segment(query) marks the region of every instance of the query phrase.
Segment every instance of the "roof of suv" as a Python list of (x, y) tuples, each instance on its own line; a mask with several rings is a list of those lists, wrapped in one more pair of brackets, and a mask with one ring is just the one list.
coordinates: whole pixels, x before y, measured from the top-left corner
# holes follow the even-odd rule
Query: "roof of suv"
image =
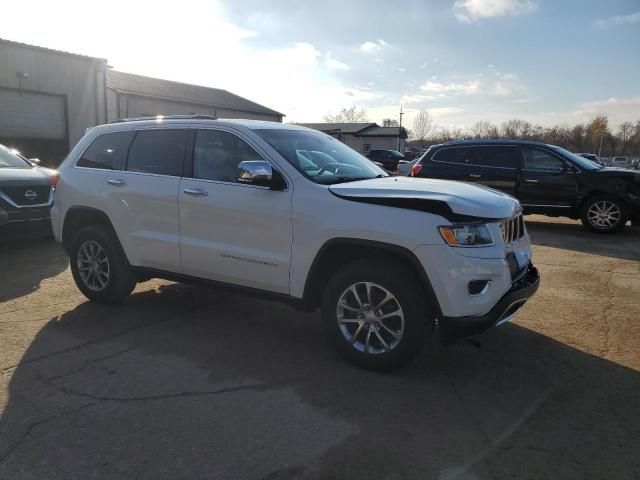
[(473, 139), (469, 140), (454, 140), (442, 144), (432, 145), (432, 148), (437, 148), (455, 146), (491, 145), (528, 145), (548, 147), (553, 147), (553, 145), (545, 144), (546, 143), (524, 140), (500, 139)]
[(242, 119), (217, 118), (212, 116), (195, 114), (197, 115), (178, 115), (160, 116), (120, 119), (107, 124), (100, 125), (92, 128), (98, 128), (101, 130), (123, 130), (122, 126), (126, 125), (130, 129), (134, 129), (139, 126), (164, 124), (169, 125), (191, 125), (195, 124), (212, 125), (242, 126), (251, 130), (272, 129), (281, 129), (311, 131), (311, 129), (297, 125), (258, 120)]

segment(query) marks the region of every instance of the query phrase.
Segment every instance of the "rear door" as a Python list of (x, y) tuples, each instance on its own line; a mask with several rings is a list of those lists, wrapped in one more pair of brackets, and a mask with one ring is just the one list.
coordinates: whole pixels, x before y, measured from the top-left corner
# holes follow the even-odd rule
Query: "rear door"
[(137, 130), (129, 148), (125, 167), (123, 171), (111, 171), (106, 175), (101, 192), (102, 201), (132, 265), (154, 268), (174, 272), (180, 272), (179, 225), (177, 196), (186, 150), (188, 129), (171, 129), (163, 128)]
[(573, 207), (577, 200), (577, 176), (574, 167), (558, 155), (548, 150), (530, 146), (520, 146), (522, 161), (521, 179), (519, 187), (519, 199), (523, 205), (534, 207), (547, 207), (566, 208)]
[(518, 157), (518, 152), (517, 147), (506, 145), (488, 145), (486, 146), (476, 146), (468, 148), (473, 152), (470, 153), (469, 180), (495, 189), (516, 197)]
[(288, 294), (292, 238), (291, 208), (292, 194), (291, 186), (283, 191), (270, 190), (266, 187), (244, 184), (237, 182), (238, 164), (243, 161), (268, 159), (246, 140), (234, 132), (223, 129), (196, 129), (195, 136), (192, 173), (181, 180), (179, 196), (182, 266), (185, 274), (217, 281)]

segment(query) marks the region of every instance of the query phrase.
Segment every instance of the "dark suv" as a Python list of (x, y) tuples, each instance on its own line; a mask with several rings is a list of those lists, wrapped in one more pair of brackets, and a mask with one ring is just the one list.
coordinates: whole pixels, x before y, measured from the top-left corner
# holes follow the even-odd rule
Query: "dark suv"
[(479, 183), (507, 193), (517, 198), (524, 208), (524, 212), (581, 219), (584, 226), (593, 231), (605, 233), (621, 230), (629, 219), (635, 225), (640, 224), (640, 173), (618, 168), (606, 168), (557, 146), (525, 141), (497, 140), (472, 140), (451, 142), (432, 146), (413, 167), (410, 175), (416, 177), (437, 178)]
[(378, 163), (382, 164), (383, 168), (388, 171), (394, 172), (397, 170), (398, 164), (400, 160), (405, 160), (405, 156), (399, 152), (394, 150), (383, 150), (375, 149), (369, 151), (366, 156), (371, 160)]

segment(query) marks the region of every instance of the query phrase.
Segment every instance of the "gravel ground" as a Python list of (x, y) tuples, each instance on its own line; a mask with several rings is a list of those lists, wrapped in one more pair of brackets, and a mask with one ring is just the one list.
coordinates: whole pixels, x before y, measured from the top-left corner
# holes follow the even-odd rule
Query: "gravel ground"
[(64, 253), (52, 240), (0, 247), (0, 478), (130, 479), (193, 478), (236, 479), (414, 479), (559, 478), (627, 479), (640, 477), (640, 229), (628, 229), (618, 236), (588, 234), (576, 222), (529, 216), (528, 224), (534, 243), (534, 260), (543, 275), (540, 290), (513, 322), (470, 340), (442, 347), (434, 341), (412, 365), (390, 376), (366, 372), (343, 362), (326, 342), (317, 314), (304, 314), (279, 304), (221, 290), (213, 290), (154, 280), (142, 283), (124, 305), (107, 307), (88, 303), (74, 286)]

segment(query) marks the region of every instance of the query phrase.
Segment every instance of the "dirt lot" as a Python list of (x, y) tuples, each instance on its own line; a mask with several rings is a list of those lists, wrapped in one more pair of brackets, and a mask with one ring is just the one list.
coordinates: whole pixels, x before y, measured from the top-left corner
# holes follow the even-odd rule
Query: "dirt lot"
[(540, 291), (512, 324), (495, 329), (471, 342), (465, 341), (445, 347), (432, 346), (411, 366), (391, 376), (365, 372), (342, 362), (327, 343), (316, 314), (303, 314), (285, 306), (232, 293), (158, 281), (143, 283), (124, 305), (109, 307), (87, 303), (74, 286), (63, 251), (52, 241), (0, 247), (0, 479), (44, 478), (146, 478), (287, 479), (500, 478), (640, 478), (640, 228), (614, 236), (589, 235), (575, 222), (529, 217), (529, 228), (535, 244), (534, 259), (543, 276)]

